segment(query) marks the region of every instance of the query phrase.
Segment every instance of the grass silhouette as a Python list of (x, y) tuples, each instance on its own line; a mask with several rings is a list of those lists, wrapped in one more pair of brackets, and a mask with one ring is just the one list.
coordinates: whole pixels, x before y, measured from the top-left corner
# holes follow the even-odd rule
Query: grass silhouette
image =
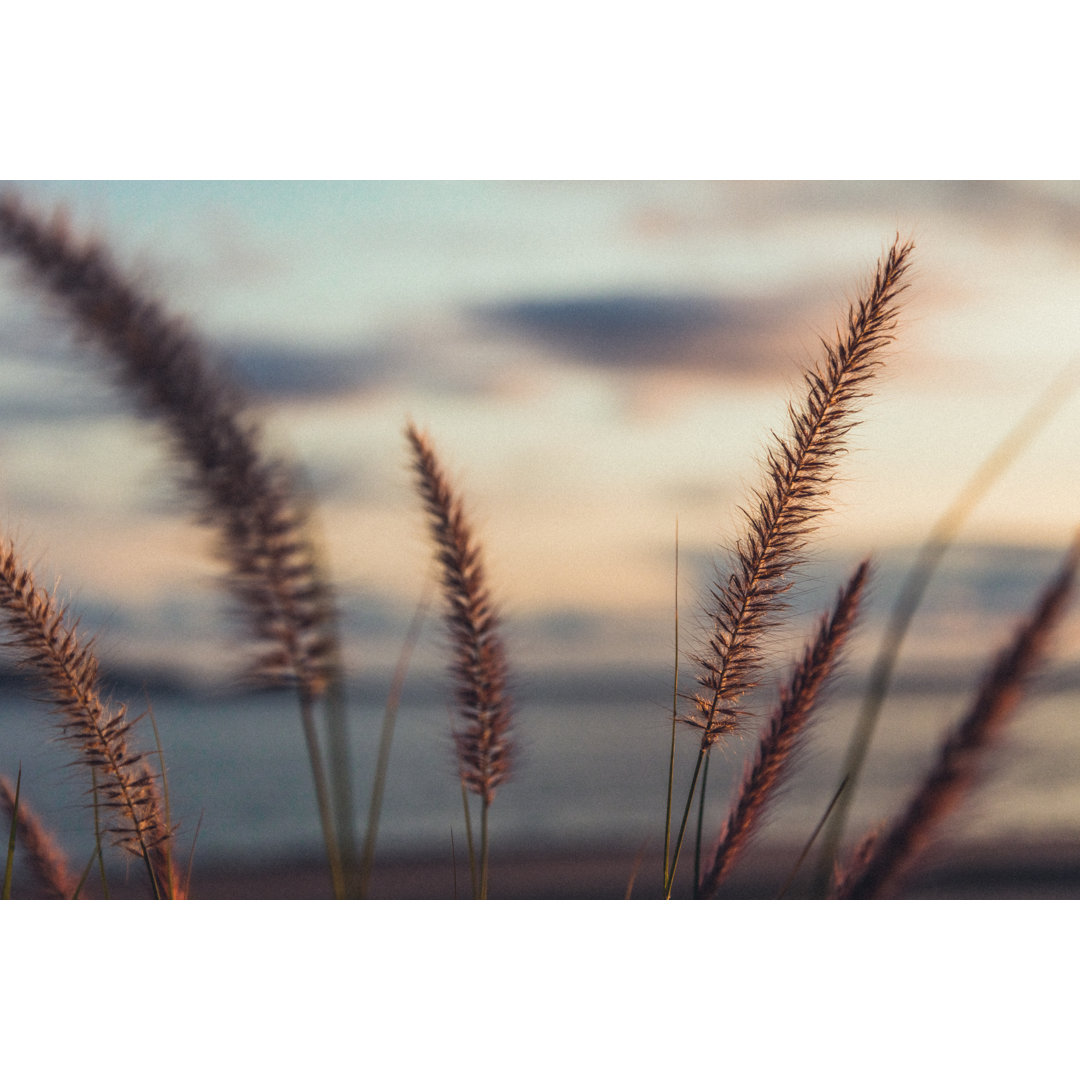
[[(216, 531), (224, 585), (244, 614), (254, 679), (294, 691), (310, 764), (332, 895), (342, 899), (368, 896), (398, 697), (426, 603), (420, 604), (387, 705), (362, 853), (357, 850), (344, 696), (334, 590), (318, 556), (312, 509), (289, 462), (267, 453), (242, 391), (211, 364), (197, 334), (119, 269), (103, 242), (81, 240), (61, 218), (46, 219), (9, 192), (0, 199), (0, 249), (19, 264), (29, 287), (50, 296), (141, 412), (165, 428), (199, 520)], [(683, 799), (675, 800), (675, 736), (666, 766), (670, 791), (665, 820), (661, 895), (674, 896), (680, 857), (697, 806), (691, 890), (694, 898), (715, 898), (736, 858), (743, 854), (797, 759), (857, 616), (872, 562), (861, 561), (803, 649), (761, 729), (757, 751), (733, 793), (722, 831), (710, 846), (704, 837), (710, 751), (728, 737), (763, 721), (747, 703), (761, 679), (763, 649), (786, 616), (785, 595), (823, 512), (849, 433), (897, 329), (913, 246), (896, 238), (832, 340), (822, 340), (823, 360), (803, 373), (801, 391), (788, 407), (788, 431), (774, 436), (728, 569), (712, 586), (707, 609), (708, 639), (694, 656), (696, 690), (684, 698), (678, 691), (678, 657), (673, 726), (692, 729), (698, 748)], [(174, 836), (161, 774), (126, 709), (102, 699), (93, 642), (82, 638), (66, 607), (40, 588), (10, 538), (0, 536), (0, 606), (13, 648), (34, 672), (82, 771), (95, 809), (95, 853), (104, 896), (110, 889), (100, 847), (109, 841), (144, 864), (148, 897), (183, 898), (193, 885), (174, 865)], [(456, 711), (452, 735), (464, 806), (472, 897), (487, 898), (491, 882), (489, 812), (499, 787), (513, 780), (516, 717), (508, 693), (513, 678), (485, 569), (484, 547), (429, 436), (410, 422), (405, 438), (435, 555), (442, 611), (452, 653), (450, 676)], [(830, 896), (860, 899), (894, 894), (949, 811), (978, 779), (981, 763), (1035, 671), (1071, 596), (1078, 558), (1076, 546), (980, 685), (973, 705), (941, 748), (936, 764), (897, 820), (858, 843), (826, 886)], [(42, 896), (80, 896), (90, 865), (80, 879), (19, 792), (19, 782), (0, 778), (0, 802), (11, 826), (3, 892), (11, 894), (14, 848), (20, 848)], [(470, 798), (480, 804), (476, 836)], [(850, 798), (854, 775), (841, 788)]]

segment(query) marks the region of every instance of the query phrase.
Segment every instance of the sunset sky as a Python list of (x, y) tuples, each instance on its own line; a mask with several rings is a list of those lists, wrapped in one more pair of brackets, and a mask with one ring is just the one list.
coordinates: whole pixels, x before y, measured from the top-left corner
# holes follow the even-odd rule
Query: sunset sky
[[(915, 239), (914, 269), (898, 336), (857, 432), (817, 549), (840, 570), (863, 554), (917, 545), (976, 467), (1049, 386), (1080, 359), (1080, 183), (583, 182), (171, 183), (19, 183), (33, 207), (64, 206), (75, 229), (107, 239), (120, 263), (194, 327), (247, 385), (264, 419), (268, 444), (303, 463), (317, 496), (330, 566), (346, 600), (351, 660), (359, 667), (390, 664), (430, 566), (423, 521), (411, 489), (402, 430), (410, 417), (426, 429), (462, 489), (487, 548), (492, 583), (530, 665), (662, 661), (670, 647), (676, 519), (688, 612), (706, 587), (709, 564), (735, 536), (770, 428), (781, 427), (800, 364), (819, 357), (818, 335), (829, 335), (896, 234)], [(54, 577), (113, 658), (219, 671), (226, 639), (209, 537), (179, 513), (169, 460), (89, 353), (16, 275), (10, 257), (0, 265), (0, 521), (51, 584)], [(1080, 519), (1080, 393), (1063, 403), (964, 528), (963, 542), (1063, 549)]]

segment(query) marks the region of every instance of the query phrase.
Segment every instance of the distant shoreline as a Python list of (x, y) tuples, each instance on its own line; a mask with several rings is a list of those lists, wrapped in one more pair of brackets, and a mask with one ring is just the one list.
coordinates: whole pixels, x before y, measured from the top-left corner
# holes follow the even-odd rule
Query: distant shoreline
[[(1080, 899), (1080, 841), (1044, 842), (943, 846), (926, 859), (899, 899)], [(491, 899), (623, 900), (639, 851), (620, 849), (612, 851), (537, 851), (492, 855)], [(194, 898), (210, 900), (237, 899), (330, 899), (329, 881), (324, 865), (320, 859), (300, 859), (261, 867), (214, 865), (196, 869), (193, 885)], [(386, 858), (377, 863), (373, 877), (372, 899), (453, 900), (453, 868), (446, 856)], [(732, 899), (774, 899), (798, 856), (792, 848), (749, 850), (720, 896)], [(643, 861), (636, 876), (633, 898), (659, 899), (655, 855)], [(458, 898), (468, 898), (467, 865), (458, 866)]]

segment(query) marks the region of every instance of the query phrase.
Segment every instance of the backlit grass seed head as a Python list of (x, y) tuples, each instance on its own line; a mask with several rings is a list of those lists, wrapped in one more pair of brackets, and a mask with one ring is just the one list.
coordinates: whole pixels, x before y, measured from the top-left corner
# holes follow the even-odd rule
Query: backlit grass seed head
[(34, 671), (46, 702), (54, 708), (64, 739), (75, 747), (79, 763), (96, 770), (98, 794), (112, 813), (108, 830), (123, 849), (152, 860), (154, 852), (164, 848), (170, 839), (155, 776), (144, 754), (132, 746), (128, 737), (138, 720), (129, 718), (125, 706), (115, 707), (101, 699), (98, 681), (98, 664), (90, 642), (80, 642), (76, 624), (68, 621), (65, 609), (49, 594), (36, 586), (31, 570), (22, 566), (12, 546), (0, 537), (0, 601), (11, 636), (9, 643), (20, 651), (24, 663)]
[(54, 838), (41, 821), (27, 806), (25, 798), (20, 794), (17, 812), (15, 806), (15, 792), (7, 778), (0, 776), (0, 804), (8, 818), (17, 813), (17, 823), (18, 843), (26, 858), (26, 862), (40, 882), (45, 897), (51, 899), (71, 899), (79, 882), (70, 870), (66, 856)]
[(825, 616), (779, 695), (779, 701), (760, 740), (756, 754), (745, 770), (742, 782), (715, 848), (712, 863), (699, 884), (699, 896), (706, 898), (713, 896), (738, 855), (764, 819), (768, 804), (783, 783), (802, 738), (812, 719), (822, 692), (836, 665), (841, 650), (853, 626), (869, 573), (869, 561), (863, 561), (840, 593), (832, 613)]
[(850, 867), (838, 874), (833, 896), (846, 899), (871, 899), (889, 896), (921, 852), (928, 846), (942, 819), (957, 806), (976, 781), (985, 756), (1015, 713), (1028, 681), (1047, 651), (1052, 634), (1061, 620), (1072, 595), (1080, 561), (1080, 535), (1074, 541), (1057, 573), (1042, 591), (1029, 617), (1017, 628), (1011, 642), (1000, 652), (982, 681), (970, 710), (946, 739), (935, 762), (907, 806), (872, 843), (864, 841)]
[(474, 538), (460, 500), (453, 492), (428, 438), (410, 424), (406, 433), (412, 451), (414, 468), (437, 554), (445, 606), (445, 619), (453, 649), (451, 668), (462, 726), (453, 734), (459, 769), (464, 785), (490, 805), (496, 789), (509, 775), (514, 752), (509, 735), (512, 719), (512, 707), (507, 688), (507, 665), (499, 629), (499, 621), (488, 591), (479, 542)]
[(879, 265), (870, 290), (849, 311), (846, 329), (838, 330), (835, 342), (822, 341), (826, 357), (818, 367), (804, 372), (805, 400), (788, 408), (789, 434), (776, 437), (766, 453), (766, 476), (750, 510), (743, 509), (746, 531), (736, 545), (731, 573), (713, 588), (708, 614), (712, 629), (705, 648), (697, 654), (699, 690), (691, 696), (693, 708), (682, 720), (700, 731), (704, 748), (736, 729), (744, 714), (739, 700), (758, 683), (761, 640), (783, 611), (782, 596), (790, 586), (790, 573), (800, 561), (807, 539), (826, 506), (826, 500), (847, 435), (856, 422), (855, 409), (868, 392), (867, 383), (881, 363), (880, 351), (891, 339), (912, 244), (896, 241)]
[(286, 464), (261, 454), (257, 426), (246, 417), (241, 392), (210, 365), (202, 342), (157, 302), (141, 294), (138, 284), (118, 271), (103, 246), (75, 239), (61, 217), (47, 224), (25, 209), (11, 193), (0, 197), (0, 248), (18, 257), (34, 282), (46, 289), (84, 334), (111, 357), (120, 383), (131, 391), (144, 413), (165, 423), (177, 456), (189, 464), (188, 486), (198, 500), (203, 522), (218, 528), (220, 556), (229, 568), (227, 583), (245, 614), (254, 639), (264, 647), (255, 674), (273, 681), (296, 684), (312, 698), (324, 689), (335, 644), (328, 597), (307, 532), (308, 520)]

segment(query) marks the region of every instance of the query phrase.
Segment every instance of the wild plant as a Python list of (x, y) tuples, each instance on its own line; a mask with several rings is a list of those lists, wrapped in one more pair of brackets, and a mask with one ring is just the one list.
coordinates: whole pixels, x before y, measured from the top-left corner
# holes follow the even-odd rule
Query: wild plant
[(844, 899), (870, 899), (888, 896), (923, 849), (927, 847), (940, 823), (974, 785), (987, 752), (1017, 708), (1025, 685), (1047, 651), (1050, 636), (1060, 621), (1074, 587), (1080, 555), (1080, 536), (1076, 537), (1059, 570), (1040, 595), (1030, 616), (1016, 630), (1012, 640), (1000, 653), (982, 681), (972, 707), (945, 740), (935, 762), (907, 806), (887, 828), (874, 830), (859, 842), (855, 856), (838, 876), (832, 895)]
[(9, 847), (14, 851), (16, 837), (32, 871), (40, 883), (43, 897), (50, 899), (71, 899), (77, 894), (80, 884), (70, 870), (66, 854), (38, 817), (20, 798), (18, 777), (14, 789), (8, 778), (0, 776), (0, 805), (11, 822), (11, 843)]
[[(9, 193), (0, 198), (0, 244), (112, 363), (113, 371), (142, 411), (165, 425), (205, 522), (217, 529), (227, 586), (244, 612), (256, 654), (251, 671), (262, 681), (296, 689), (334, 897), (367, 896), (396, 713), (407, 666), (428, 602), (422, 600), (409, 631), (385, 712), (362, 856), (355, 851), (344, 685), (332, 588), (317, 553), (310, 509), (287, 462), (267, 455), (241, 392), (213, 365), (198, 337), (117, 269), (104, 244), (79, 241), (60, 218), (47, 222)], [(744, 533), (734, 546), (730, 569), (713, 583), (707, 608), (708, 636), (694, 656), (697, 689), (685, 697), (679, 692), (677, 655), (661, 895), (672, 897), (681, 853), (696, 805), (692, 894), (696, 899), (717, 897), (736, 858), (747, 848), (793, 767), (856, 620), (870, 571), (869, 559), (860, 563), (814, 631), (778, 696), (711, 849), (703, 838), (710, 752), (755, 719), (747, 697), (759, 684), (770, 637), (784, 619), (788, 591), (827, 501), (849, 433), (895, 331), (913, 248), (896, 238), (833, 340), (824, 340), (821, 364), (804, 372), (803, 394), (788, 407), (789, 429), (766, 450), (764, 479), (743, 514)], [(143, 861), (153, 896), (184, 897), (189, 882), (175, 870), (166, 791), (149, 755), (134, 744), (136, 720), (102, 697), (92, 643), (81, 639), (65, 608), (38, 586), (8, 540), (0, 537), (0, 600), (13, 645), (32, 668), (90, 780), (89, 794), (104, 816), (96, 828), (96, 859), (105, 836)], [(436, 559), (456, 711), (452, 740), (465, 817), (473, 898), (489, 896), (490, 810), (497, 790), (516, 769), (511, 676), (479, 540), (429, 436), (409, 422), (405, 436)], [(1063, 614), (1077, 568), (1080, 541), (991, 671), (972, 709), (945, 744), (935, 766), (898, 820), (861, 841), (833, 882), (832, 896), (850, 898), (890, 895), (961, 795), (977, 780), (977, 763), (1012, 710)], [(90, 868), (77, 881), (58, 847), (7, 780), (0, 780), (0, 803), (11, 823), (3, 889), (9, 893), (16, 844), (50, 895), (77, 896)], [(673, 818), (676, 728), (692, 729), (698, 746), (679, 819)], [(850, 770), (806, 846), (855, 784)], [(322, 738), (315, 719), (320, 705), (326, 715)]]
[(112, 361), (114, 374), (144, 412), (163, 423), (178, 458), (188, 466), (187, 487), (195, 496), (202, 520), (218, 529), (220, 553), (229, 570), (224, 580), (245, 614), (253, 641), (259, 645), (252, 674), (272, 684), (295, 686), (335, 894), (344, 897), (351, 859), (340, 835), (351, 830), (352, 810), (339, 791), (333, 793), (316, 723), (316, 708), (325, 702), (330, 739), (337, 741), (337, 758), (346, 756), (338, 698), (337, 641), (332, 598), (317, 558), (306, 505), (285, 462), (265, 455), (239, 389), (210, 364), (201, 341), (117, 269), (104, 245), (77, 240), (60, 216), (48, 224), (26, 209), (13, 193), (0, 197), (0, 249), (17, 256), (25, 272), (72, 318), (82, 334)]
[[(77, 763), (95, 771), (94, 784), (111, 819), (104, 829), (120, 847), (143, 860), (155, 898), (179, 896), (185, 888), (175, 873), (172, 857), (172, 833), (149, 756), (132, 745), (130, 737), (139, 717), (130, 718), (126, 706), (114, 706), (102, 699), (92, 642), (81, 640), (65, 609), (48, 593), (38, 587), (29, 568), (24, 566), (6, 539), (0, 538), (0, 603), (13, 639), (11, 643), (34, 673), (45, 700), (54, 708), (64, 739), (75, 747)], [(15, 816), (14, 795), (8, 813)]]
[[(510, 735), (512, 708), (507, 685), (508, 669), (497, 614), (489, 593), (480, 546), (474, 535), (460, 499), (453, 492), (428, 437), (410, 423), (405, 434), (412, 451), (418, 487), (427, 513), (438, 560), (445, 608), (445, 621), (453, 651), (451, 670), (461, 725), (453, 733), (466, 817), (474, 896), (483, 900), (488, 894), (489, 810), (497, 788), (509, 777), (513, 762), (513, 745)], [(478, 796), (480, 803), (480, 837), (477, 857), (469, 816), (467, 792)]]
[(849, 310), (847, 324), (832, 343), (823, 339), (825, 354), (822, 366), (804, 372), (806, 399), (788, 406), (790, 434), (776, 437), (766, 456), (766, 478), (750, 509), (743, 509), (746, 531), (736, 545), (732, 571), (712, 588), (709, 616), (713, 629), (704, 649), (696, 655), (698, 691), (692, 698), (692, 710), (679, 719), (700, 732), (700, 745), (669, 864), (664, 866), (664, 894), (670, 897), (687, 825), (700, 784), (694, 882), (700, 878), (701, 823), (704, 817), (709, 753), (718, 740), (733, 733), (747, 716), (741, 700), (757, 684), (763, 638), (776, 624), (783, 612), (783, 597), (791, 585), (791, 574), (800, 561), (810, 532), (826, 508), (826, 499), (860, 400), (868, 395), (868, 383), (880, 365), (882, 348), (891, 340), (913, 244), (896, 240), (880, 264), (869, 291)]

